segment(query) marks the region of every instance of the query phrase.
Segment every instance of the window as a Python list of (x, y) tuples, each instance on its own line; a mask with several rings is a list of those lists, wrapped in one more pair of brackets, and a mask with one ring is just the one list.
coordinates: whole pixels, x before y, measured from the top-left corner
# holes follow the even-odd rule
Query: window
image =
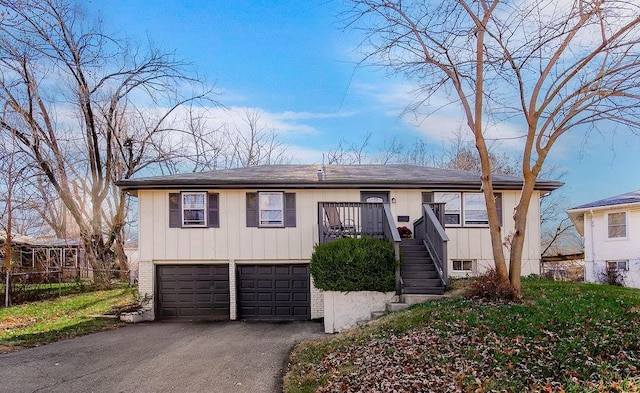
[[(449, 227), (456, 226), (488, 226), (488, 215), (484, 195), (483, 193), (471, 192), (433, 192), (433, 203), (445, 203), (445, 226)], [(497, 212), (500, 226), (502, 224), (502, 193), (494, 194)], [(423, 193), (422, 198), (424, 203), (430, 202), (431, 198), (431, 193)]]
[(209, 193), (201, 191), (195, 192), (172, 193), (169, 194), (169, 228), (192, 228), (219, 227), (219, 195), (216, 193)]
[(608, 238), (612, 239), (619, 238), (627, 238), (626, 223), (626, 212), (618, 212), (616, 213), (611, 213), (607, 214), (608, 228)]
[(447, 193), (435, 192), (434, 195), (434, 203), (445, 203), (445, 225), (450, 226), (459, 226), (461, 223), (461, 193)]
[(295, 193), (290, 193), (271, 191), (267, 192), (251, 192), (246, 194), (246, 227), (253, 227), (276, 228), (289, 227), (296, 227), (296, 214)]
[(205, 212), (206, 210), (206, 193), (201, 192), (197, 193), (182, 193), (182, 226), (206, 226)]
[(618, 260), (614, 261), (606, 261), (608, 271), (627, 271), (628, 269), (628, 260)]
[(284, 226), (284, 193), (280, 192), (258, 192), (259, 200), (259, 226), (263, 227), (276, 226)]
[(464, 193), (464, 225), (488, 225), (488, 217), (484, 195), (483, 193)]
[(453, 265), (453, 271), (464, 272), (472, 272), (473, 270), (473, 266), (474, 264), (472, 260), (454, 260), (452, 261)]

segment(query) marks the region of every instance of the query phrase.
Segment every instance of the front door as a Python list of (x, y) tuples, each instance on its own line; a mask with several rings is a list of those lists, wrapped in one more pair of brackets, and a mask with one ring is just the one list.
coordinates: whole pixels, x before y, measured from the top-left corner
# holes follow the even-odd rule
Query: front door
[[(384, 231), (383, 220), (385, 219), (384, 210), (378, 207), (380, 205), (372, 205), (371, 207), (363, 206), (361, 215), (362, 219), (362, 234), (373, 237), (382, 238), (384, 235)], [(389, 191), (361, 191), (361, 202), (370, 203), (382, 203), (389, 204)]]

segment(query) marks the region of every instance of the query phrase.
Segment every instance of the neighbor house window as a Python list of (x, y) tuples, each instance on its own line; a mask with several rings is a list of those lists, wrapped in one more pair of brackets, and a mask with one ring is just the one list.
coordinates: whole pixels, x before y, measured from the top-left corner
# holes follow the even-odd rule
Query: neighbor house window
[(202, 192), (198, 192), (196, 193), (182, 193), (182, 226), (206, 226), (206, 193)]
[(434, 195), (434, 203), (445, 203), (445, 225), (450, 226), (459, 226), (461, 223), (461, 193), (436, 192)]
[(608, 271), (624, 271), (628, 270), (628, 260), (618, 260), (614, 261), (606, 261)]
[(464, 225), (488, 225), (488, 217), (484, 194), (482, 193), (464, 193)]
[(474, 264), (472, 260), (454, 260), (452, 261), (453, 265), (453, 271), (456, 272), (473, 272)]
[(608, 228), (608, 238), (612, 239), (617, 238), (627, 238), (626, 221), (626, 212), (618, 212), (616, 213), (611, 213), (607, 214)]
[(295, 193), (287, 193), (279, 191), (265, 191), (263, 192), (250, 192), (246, 194), (246, 223), (247, 227), (256, 227), (273, 228), (292, 227), (296, 227), (296, 202)]
[(202, 191), (193, 192), (193, 191), (178, 193), (169, 193), (169, 227), (176, 228), (219, 227), (219, 195), (216, 193), (209, 193)]

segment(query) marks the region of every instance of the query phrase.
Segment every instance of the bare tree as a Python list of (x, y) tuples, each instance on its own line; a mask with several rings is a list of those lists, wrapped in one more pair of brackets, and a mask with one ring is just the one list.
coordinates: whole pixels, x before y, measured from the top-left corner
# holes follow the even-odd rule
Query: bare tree
[(280, 164), (287, 163), (289, 159), (286, 154), (286, 150), (278, 139), (278, 135), (275, 129), (267, 127), (261, 120), (261, 114), (258, 110), (245, 109), (242, 114), (241, 123), (231, 123), (225, 125), (226, 144), (222, 145), (224, 161), (222, 167), (226, 168), (255, 166), (260, 165)]
[(334, 165), (360, 165), (370, 162), (369, 157), (369, 151), (372, 134), (370, 132), (361, 136), (361, 139), (355, 142), (351, 142), (344, 138), (341, 139), (336, 146), (330, 147), (326, 155), (327, 160), (327, 164)]
[(126, 178), (177, 154), (171, 135), (176, 130), (175, 113), (186, 104), (207, 97), (208, 89), (195, 94), (188, 87), (198, 81), (184, 72), (186, 64), (155, 49), (137, 48), (104, 33), (99, 23), (90, 25), (82, 10), (64, 0), (0, 0), (0, 101), (3, 109), (0, 119), (0, 129), (5, 131), (0, 137), (15, 135), (23, 153), (27, 155), (54, 190), (58, 200), (77, 225), (89, 262), (97, 270), (110, 266), (113, 260), (113, 246), (121, 248), (126, 209), (126, 196), (113, 184), (116, 180)]
[[(638, 55), (640, 31), (640, 3), (626, 0), (575, 0), (568, 2), (549, 0), (510, 2), (495, 0), (446, 0), (435, 2), (416, 1), (352, 0), (353, 8), (348, 16), (350, 26), (363, 30), (367, 38), (363, 45), (367, 59), (393, 72), (416, 79), (421, 93), (413, 108), (424, 107), (435, 94), (446, 94), (454, 105), (458, 105), (480, 156), (482, 185), (487, 206), (495, 267), (502, 281), (511, 283), (519, 295), (522, 257), (527, 215), (536, 180), (550, 151), (558, 139), (571, 130), (590, 130), (599, 125), (633, 127), (639, 126), (640, 61)], [(493, 196), (492, 167), (488, 146), (487, 125), (499, 126), (510, 122), (519, 126), (519, 134), (508, 136), (522, 141), (522, 169), (523, 185), (520, 199), (513, 214), (515, 230), (509, 238), (509, 269), (503, 250), (503, 239)]]

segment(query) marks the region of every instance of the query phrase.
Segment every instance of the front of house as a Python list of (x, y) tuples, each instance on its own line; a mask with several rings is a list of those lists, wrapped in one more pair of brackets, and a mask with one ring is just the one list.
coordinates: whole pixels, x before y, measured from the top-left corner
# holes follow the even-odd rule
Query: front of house
[[(139, 207), (139, 289), (141, 297), (149, 299), (157, 319), (237, 319), (300, 320), (322, 318), (324, 309), (322, 292), (313, 286), (308, 267), (314, 245), (345, 236), (368, 236), (385, 238), (401, 246), (397, 227), (408, 226), (415, 237), (427, 239), (435, 233), (440, 240), (429, 246), (427, 260), (436, 259), (436, 269), (423, 276), (409, 272), (399, 272), (397, 291), (403, 293), (433, 293), (426, 283), (442, 286), (448, 276), (472, 275), (494, 265), (483, 193), (480, 189), (479, 174), (407, 165), (364, 165), (358, 166), (276, 165), (126, 180), (118, 183), (121, 188), (137, 196)], [(539, 273), (540, 243), (539, 195), (558, 188), (562, 183), (539, 181), (532, 199), (523, 256), (523, 275)], [(513, 222), (509, 217), (519, 198), (522, 179), (514, 177), (494, 176), (495, 198), (503, 223), (502, 233), (506, 237), (513, 229)]]
[(566, 211), (579, 233), (584, 239), (585, 281), (589, 282), (616, 283), (631, 287), (640, 288), (640, 190), (603, 199), (575, 207)]

